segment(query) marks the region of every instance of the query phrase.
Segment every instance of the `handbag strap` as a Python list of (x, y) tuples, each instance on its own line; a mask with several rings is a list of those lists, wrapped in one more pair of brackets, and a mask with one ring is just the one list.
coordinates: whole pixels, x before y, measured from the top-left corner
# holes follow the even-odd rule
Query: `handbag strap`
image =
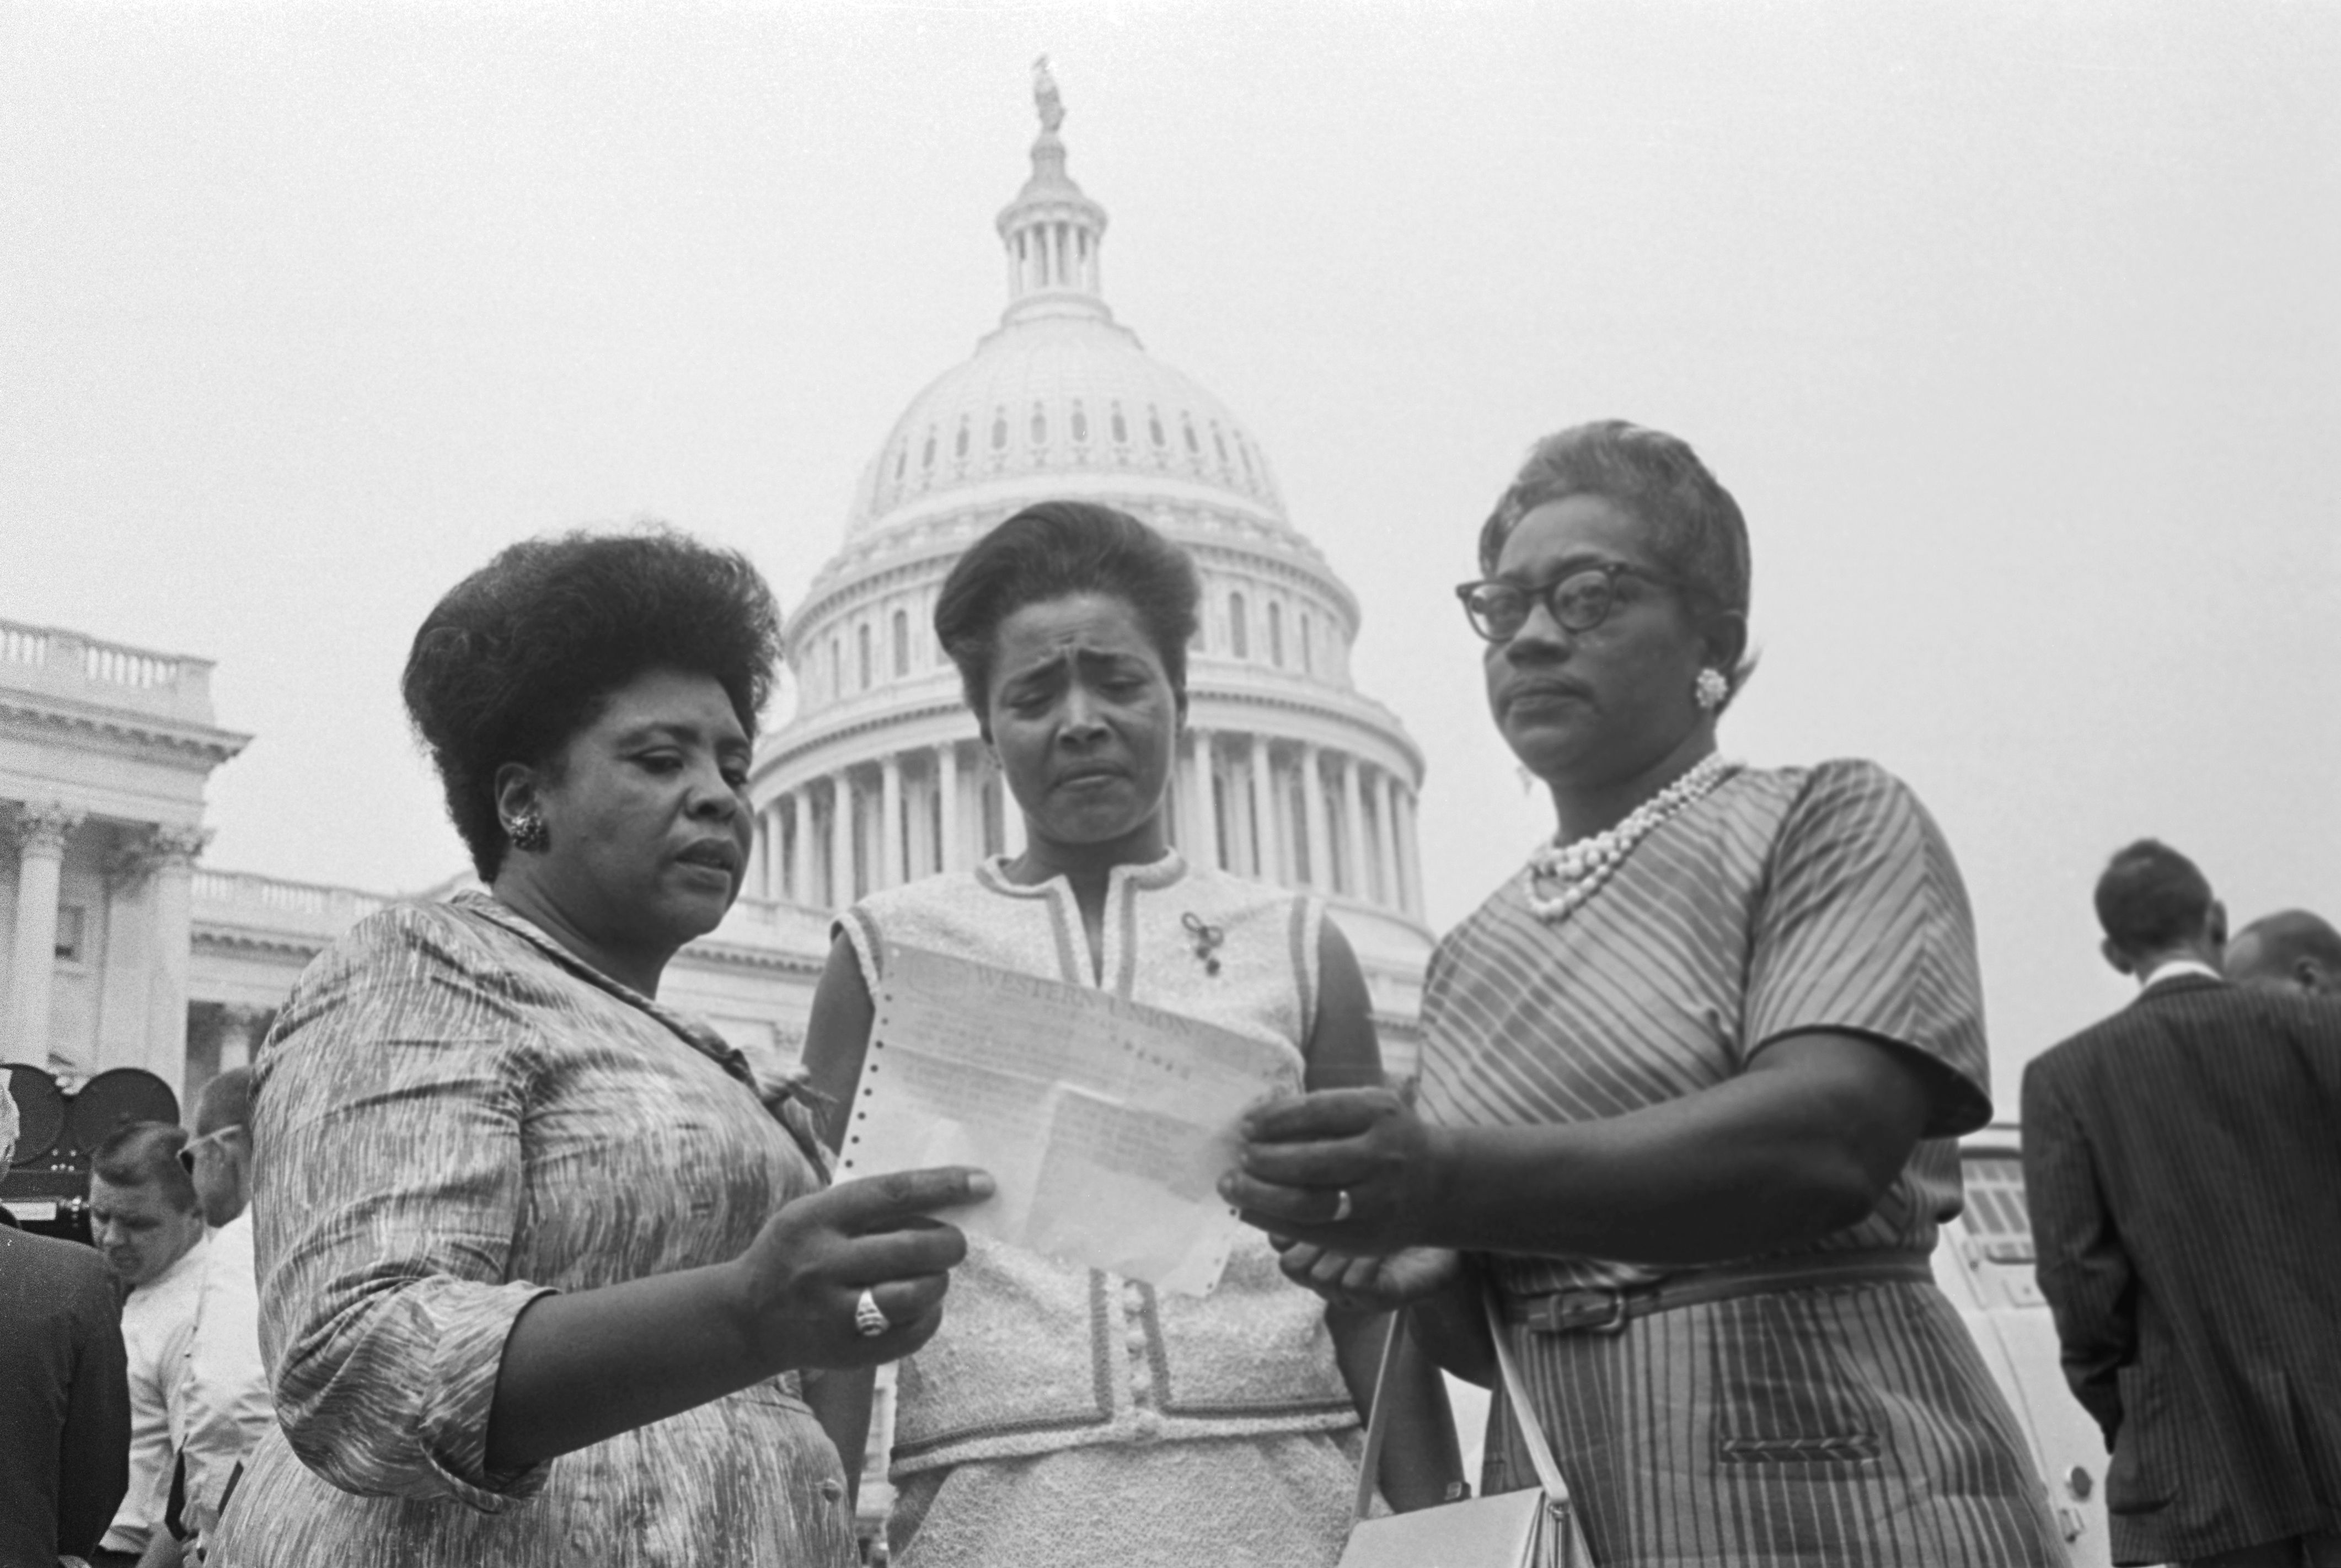
[(1540, 1484), (1553, 1503), (1566, 1503), (1571, 1495), (1545, 1437), (1510, 1348), (1493, 1286), (1483, 1288), (1482, 1305), (1499, 1364), (1511, 1425), (1521, 1435)]
[[(1571, 1496), (1527, 1396), (1525, 1385), (1509, 1345), (1493, 1289), (1482, 1288), (1482, 1304), (1495, 1350), (1511, 1424), (1520, 1433), (1542, 1489), (1555, 1503), (1565, 1503)], [(1371, 1399), (1353, 1512), (1354, 1521), (1364, 1522), (1370, 1516), (1389, 1425), (1387, 1395), (1389, 1381), (1405, 1335), (1405, 1314), (1402, 1308), (1392, 1312), (1380, 1360)]]
[(1362, 1523), (1370, 1517), (1380, 1460), (1389, 1425), (1385, 1395), (1389, 1380), (1404, 1335), (1404, 1309), (1392, 1310), (1372, 1394), (1354, 1507), (1353, 1520)]

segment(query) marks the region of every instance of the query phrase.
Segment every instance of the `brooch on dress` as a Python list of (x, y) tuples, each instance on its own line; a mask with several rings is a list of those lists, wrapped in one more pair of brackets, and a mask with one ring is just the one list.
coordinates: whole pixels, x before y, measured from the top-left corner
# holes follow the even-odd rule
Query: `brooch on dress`
[(1216, 977), (1222, 967), (1216, 950), (1224, 943), (1224, 929), (1206, 922), (1190, 911), (1181, 916), (1182, 925), (1191, 939), (1193, 952), (1208, 976)]

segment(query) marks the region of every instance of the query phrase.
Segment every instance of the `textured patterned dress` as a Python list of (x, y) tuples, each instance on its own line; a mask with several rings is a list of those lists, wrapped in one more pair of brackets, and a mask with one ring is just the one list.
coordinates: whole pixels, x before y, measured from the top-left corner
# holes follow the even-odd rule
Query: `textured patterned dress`
[[(1423, 1108), (1431, 1120), (1453, 1126), (1558, 1125), (1612, 1116), (1728, 1081), (1769, 1043), (1803, 1031), (1838, 1030), (1892, 1044), (1926, 1070), (1934, 1102), (1921, 1141), (1871, 1215), (1783, 1257), (1838, 1250), (1910, 1259), (1914, 1280), (1818, 1285), (1678, 1307), (1631, 1319), (1617, 1333), (1509, 1330), (1545, 1431), (1583, 1509), (1589, 1546), (1603, 1568), (1727, 1563), (1759, 1568), (2061, 1563), (2064, 1553), (2021, 1435), (1954, 1309), (1922, 1272), (1938, 1226), (1962, 1202), (1956, 1136), (1988, 1120), (1988, 1075), (1970, 914), (1956, 868), (1937, 828), (1906, 787), (1870, 763), (1840, 760), (1808, 769), (1743, 769), (1645, 839), (1599, 893), (1555, 925), (1535, 918), (1515, 878), (1444, 939), (1432, 960), (1426, 990)], [(1628, 1288), (1694, 1273), (1591, 1259), (1498, 1256), (1484, 1260), (1502, 1294), (1516, 1303), (1569, 1288)], [(1488, 1444), (1490, 1491), (1534, 1484), (1498, 1400)]]
[(364, 922), (307, 969), (256, 1063), (254, 1215), (264, 1345), (281, 1425), (263, 1440), (226, 1513), (213, 1568), (842, 1568), (855, 1558), (837, 1454), (786, 1375), (514, 1474), (485, 1468), (486, 1425), (504, 1342), (521, 1309), (543, 1293), (591, 1288), (738, 1256), (777, 1206), (824, 1182), (812, 1120), (774, 1085), (769, 1110), (738, 1054), (710, 1031), (579, 963), (541, 931), (495, 901), (472, 895), (446, 905), (397, 907)]
[[(1192, 1299), (977, 1237), (953, 1277), (941, 1331), (900, 1367), (892, 1464), (894, 1568), (1330, 1568), (1346, 1538), (1360, 1450), (1357, 1413), (1337, 1367), (1320, 1299), (1283, 1280), (1265, 1239), (1245, 1229), (1212, 1295)], [(1216, 1024), (1287, 1049), (1297, 1070), (1316, 1010), (1319, 903), (1187, 865), (1175, 852), (1150, 865), (1115, 868), (1107, 892), (1101, 983), (1069, 883), (1016, 886), (995, 862), (873, 896), (842, 919), (875, 997), (890, 945), (915, 946), (1119, 994)], [(1201, 955), (1189, 917), (1220, 938)]]

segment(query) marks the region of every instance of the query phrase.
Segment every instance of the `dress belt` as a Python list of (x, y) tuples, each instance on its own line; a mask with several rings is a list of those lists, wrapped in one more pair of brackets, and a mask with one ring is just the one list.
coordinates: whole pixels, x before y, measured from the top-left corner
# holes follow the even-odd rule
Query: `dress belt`
[(1633, 1319), (1681, 1307), (1756, 1295), (1817, 1287), (1898, 1283), (1932, 1283), (1933, 1275), (1927, 1253), (1903, 1249), (1861, 1249), (1752, 1261), (1704, 1270), (1646, 1285), (1614, 1287), (1574, 1287), (1524, 1298), (1503, 1294), (1504, 1318), (1543, 1334), (1596, 1333), (1616, 1334)]

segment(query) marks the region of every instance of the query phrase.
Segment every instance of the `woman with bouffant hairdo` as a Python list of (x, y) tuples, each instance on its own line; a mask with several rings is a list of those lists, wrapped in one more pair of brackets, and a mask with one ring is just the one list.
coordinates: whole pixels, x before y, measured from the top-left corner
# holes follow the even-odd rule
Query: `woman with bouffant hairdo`
[(745, 789), (757, 711), (771, 687), (778, 617), (767, 587), (743, 557), (655, 529), (539, 539), (510, 547), (443, 598), (415, 636), (403, 690), (486, 891), (385, 910), (358, 926), (305, 971), (256, 1060), (254, 1211), (264, 1350), (279, 1414), (227, 1511), (212, 1561), (231, 1565), (716, 1564), (842, 1567), (856, 1559), (851, 1507), (839, 1455), (805, 1400), (800, 1373), (892, 1360), (931, 1335), (962, 1237), (927, 1214), (988, 1193), (988, 1176), (957, 1167), (829, 1187), (823, 1152), (795, 1082), (762, 1082), (714, 1031), (657, 1000), (662, 971), (679, 948), (717, 926), (739, 891), (752, 836)]

